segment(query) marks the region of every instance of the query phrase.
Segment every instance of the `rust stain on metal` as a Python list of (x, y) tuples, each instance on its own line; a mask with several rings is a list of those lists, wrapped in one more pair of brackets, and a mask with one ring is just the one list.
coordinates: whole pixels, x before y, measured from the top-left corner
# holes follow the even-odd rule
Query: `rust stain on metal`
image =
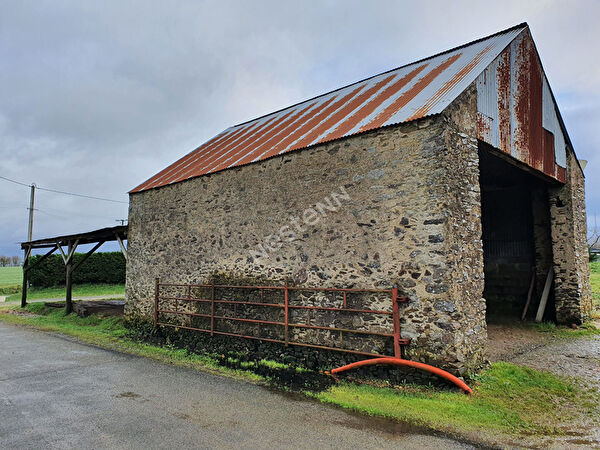
[(193, 172), (189, 176), (195, 176), (199, 174), (208, 173), (213, 166), (220, 164), (235, 148), (243, 149), (252, 145), (274, 129), (275, 129), (287, 121), (294, 111), (289, 111), (289, 112), (278, 118), (266, 124), (262, 127), (249, 135), (243, 141), (235, 143), (230, 143), (210, 157)]
[(304, 133), (300, 134), (307, 124), (318, 123), (319, 119), (330, 110), (330, 106), (337, 97), (332, 97), (304, 115), (296, 122), (290, 125), (289, 129), (284, 130), (273, 139), (268, 141), (247, 155), (242, 159), (236, 162), (236, 164), (245, 164), (251, 162), (255, 159), (261, 157), (267, 157), (271, 152), (275, 152), (282, 147), (282, 142), (292, 139), (296, 139)]
[(441, 99), (443, 95), (447, 94), (449, 90), (455, 86), (477, 66), (484, 56), (492, 47), (490, 44), (483, 49), (461, 69), (453, 75), (451, 79), (444, 83), (440, 89), (422, 106), (407, 120), (414, 120), (425, 116), (437, 102)]
[(236, 145), (247, 140), (252, 138), (263, 129), (282, 119), (282, 118), (277, 119), (273, 117), (263, 123), (253, 127), (245, 127), (243, 132), (231, 139), (224, 141), (213, 147), (207, 148), (203, 155), (199, 158), (197, 163), (185, 168), (178, 174), (177, 181), (183, 180), (188, 178), (200, 168), (205, 166), (209, 162), (219, 157), (233, 145)]
[(543, 142), (542, 146), (543, 150), (543, 172), (550, 176), (555, 177), (555, 151), (554, 147), (555, 143), (553, 133), (543, 128)]
[(490, 118), (481, 113), (477, 113), (477, 127), (478, 139), (486, 142), (489, 141), (489, 137), (491, 132)]
[(529, 146), (530, 162), (531, 166), (543, 172), (544, 152), (542, 138), (543, 138), (542, 119), (542, 78), (541, 71), (535, 50), (531, 41), (528, 49), (529, 69), (530, 67), (529, 78), (529, 90), (530, 94), (529, 113)]
[(231, 134), (231, 130), (226, 130), (226, 131), (216, 136), (181, 158), (168, 167), (159, 172), (147, 180), (132, 191), (132, 192), (136, 192), (145, 189), (149, 187), (156, 181), (171, 173), (178, 167), (186, 163), (192, 159), (203, 149), (214, 142), (218, 141), (227, 136)]
[(263, 132), (254, 142), (239, 150), (230, 157), (216, 165), (210, 166), (207, 171), (210, 172), (221, 170), (230, 166), (237, 160), (240, 165), (251, 161), (257, 151), (283, 138), (283, 136), (279, 136), (280, 133), (284, 133), (292, 128), (296, 128), (298, 119), (302, 117), (315, 106), (316, 102), (312, 102), (300, 110), (291, 110), (296, 113), (288, 117), (288, 119), (277, 126)]
[(529, 86), (530, 60), (527, 56), (527, 41), (524, 37), (517, 46), (515, 59), (517, 63), (516, 69), (516, 94), (514, 99), (515, 105), (514, 110), (515, 128), (513, 138), (513, 143), (515, 147), (513, 150), (519, 160), (528, 164), (530, 160), (529, 155), (529, 150), (530, 146), (529, 135), (528, 119), (530, 100)]
[(188, 163), (179, 165), (176, 171), (167, 178), (167, 177), (162, 180), (163, 182), (168, 183), (176, 176), (180, 178), (184, 174), (187, 169), (191, 170), (194, 166), (191, 164), (197, 164), (202, 161), (211, 154), (215, 154), (226, 145), (228, 145), (232, 142), (236, 142), (241, 139), (260, 128), (257, 123), (255, 126), (249, 127), (243, 127), (232, 133), (225, 139), (207, 146), (202, 149), (194, 155), (194, 160)]
[[(317, 130), (319, 126), (327, 117), (335, 112), (353, 98), (363, 87), (361, 86), (353, 90), (342, 98), (326, 108), (322, 112), (306, 122), (292, 134), (283, 140), (278, 144), (278, 148), (271, 150), (263, 156), (267, 158), (283, 151), (301, 137), (306, 135), (313, 130)], [(297, 142), (289, 151), (294, 150), (298, 144)], [(279, 150), (280, 147), (283, 150)]]
[(169, 184), (175, 180), (179, 180), (181, 176), (186, 170), (190, 170), (207, 155), (219, 149), (230, 142), (234, 142), (251, 132), (259, 128), (256, 123), (249, 126), (243, 127), (230, 133), (223, 139), (213, 142), (201, 147), (190, 154), (191, 158), (187, 160), (183, 161), (179, 164), (175, 164), (171, 166), (172, 170), (168, 173), (165, 173), (161, 178), (156, 180), (153, 184), (147, 187), (148, 188)]
[(380, 93), (351, 116), (339, 125), (335, 130), (319, 142), (323, 142), (336, 139), (343, 136), (355, 127), (359, 122), (367, 117), (371, 114), (385, 101), (397, 93), (403, 88), (428, 66), (428, 64), (424, 64), (417, 67), (405, 76), (389, 85)]
[(398, 98), (373, 120), (360, 129), (361, 132), (380, 127), (394, 114), (414, 98), (429, 84), (460, 57), (463, 53), (458, 53), (450, 57), (434, 68), (419, 80), (408, 90)]
[(511, 67), (511, 46), (509, 45), (500, 56), (498, 62), (496, 79), (497, 91), (498, 112), (499, 140), (500, 150), (508, 154), (511, 153)]
[[(322, 133), (341, 121), (389, 82), (395, 77), (395, 75), (391, 75), (379, 82), (356, 97), (310, 133), (294, 145), (293, 149), (302, 148), (313, 143)], [(325, 142), (324, 138), (319, 142)]]
[(564, 168), (558, 165), (556, 165), (556, 178), (563, 183), (566, 183), (567, 179), (566, 174), (566, 168)]

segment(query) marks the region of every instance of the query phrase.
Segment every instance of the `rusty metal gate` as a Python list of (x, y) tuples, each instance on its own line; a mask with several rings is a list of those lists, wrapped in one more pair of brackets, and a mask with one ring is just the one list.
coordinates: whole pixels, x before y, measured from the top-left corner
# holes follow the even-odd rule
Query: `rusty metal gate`
[[(363, 351), (343, 347), (344, 336), (376, 337), (390, 340), (393, 344), (393, 357), (402, 358), (402, 347), (410, 342), (400, 337), (399, 303), (407, 303), (408, 297), (399, 296), (397, 286), (390, 289), (355, 289), (276, 286), (248, 286), (232, 285), (163, 283), (157, 278), (155, 283), (154, 316), (155, 325), (190, 330), (217, 335), (222, 335), (311, 348), (336, 351), (371, 357), (385, 357), (392, 356), (372, 351)], [(316, 324), (314, 318), (321, 312), (326, 312), (329, 324), (333, 324), (343, 316), (348, 323), (348, 316), (391, 317), (391, 329), (383, 331)], [(391, 307), (387, 309), (364, 308), (357, 304), (357, 298), (362, 294), (376, 294), (389, 297)], [(297, 333), (295, 338), (290, 338), (290, 329), (316, 330), (337, 335), (337, 339), (328, 336), (326, 345), (317, 344)], [(251, 335), (231, 328), (232, 323), (255, 325), (256, 334)], [(266, 310), (276, 311), (278, 319), (264, 320)], [(314, 298), (306, 299), (309, 294), (318, 295), (323, 304), (315, 304)], [(194, 318), (203, 321), (201, 325), (192, 323)], [(305, 298), (302, 302), (297, 298), (301, 295)], [(232, 299), (232, 292), (238, 293)], [(238, 314), (240, 308), (244, 314)], [(303, 312), (300, 318), (299, 311)]]

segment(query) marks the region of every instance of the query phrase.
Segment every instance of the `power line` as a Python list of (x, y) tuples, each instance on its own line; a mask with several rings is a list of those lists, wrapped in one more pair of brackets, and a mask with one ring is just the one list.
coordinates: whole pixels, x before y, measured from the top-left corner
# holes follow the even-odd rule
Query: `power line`
[[(57, 193), (65, 195), (75, 196), (78, 197), (110, 202), (117, 203), (127, 204), (129, 202), (111, 199), (100, 197), (92, 196), (84, 194), (80, 194), (64, 191), (47, 188), (36, 186), (37, 189), (49, 192)], [(23, 186), (29, 187), (32, 185), (24, 183), (2, 176), (0, 176), (0, 180), (1, 179)]]
[(17, 181), (3, 176), (0, 176), (0, 178), (13, 183), (24, 186), (29, 187), (31, 186), (28, 184)]
[(47, 188), (37, 187), (37, 189), (50, 192), (79, 197), (110, 202), (126, 204), (129, 202), (105, 198), (101, 197), (97, 197), (83, 194), (80, 194), (63, 191), (51, 189)]

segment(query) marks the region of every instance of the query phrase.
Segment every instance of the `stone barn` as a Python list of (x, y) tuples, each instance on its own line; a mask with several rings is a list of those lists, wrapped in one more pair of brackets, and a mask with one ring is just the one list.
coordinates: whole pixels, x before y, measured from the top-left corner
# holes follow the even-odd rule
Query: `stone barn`
[[(402, 339), (411, 340), (404, 348), (406, 358), (435, 364), (461, 375), (476, 369), (485, 361), (486, 323), (496, 320), (519, 320), (529, 297), (528, 319), (535, 317), (545, 287), (550, 288), (543, 314), (546, 320), (580, 325), (591, 311), (583, 170), (576, 156), (527, 24), (522, 24), (493, 35), (358, 82), (227, 129), (130, 191), (126, 314), (152, 320), (157, 279), (169, 283), (199, 284), (225, 280), (230, 285), (253, 284), (305, 287), (372, 289), (398, 287), (398, 293), (409, 301), (399, 306), (399, 328)], [(371, 317), (353, 318), (351, 323), (364, 329), (385, 327)], [(326, 330), (319, 343), (339, 338)], [(325, 330), (332, 316), (321, 316), (321, 328)], [(321, 296), (321, 305), (340, 300)], [(388, 297), (378, 303), (384, 309)]]

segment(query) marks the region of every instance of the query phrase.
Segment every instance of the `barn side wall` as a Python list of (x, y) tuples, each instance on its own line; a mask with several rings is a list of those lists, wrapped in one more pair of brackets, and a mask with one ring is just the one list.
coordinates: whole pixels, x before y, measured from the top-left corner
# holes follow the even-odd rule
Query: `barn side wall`
[[(226, 275), (230, 281), (253, 279), (306, 286), (372, 288), (399, 285), (401, 293), (412, 300), (400, 308), (402, 337), (413, 340), (406, 350), (406, 357), (439, 365), (457, 373), (464, 373), (482, 366), (486, 336), (482, 254), (476, 130), (464, 124), (475, 124), (476, 102), (474, 89), (470, 89), (461, 101), (468, 108), (450, 108), (448, 114), (383, 129), (298, 151), (262, 162), (131, 195), (130, 199), (127, 274), (127, 315), (151, 318), (155, 276), (164, 281), (192, 283), (206, 282), (217, 273)], [(335, 212), (317, 213), (318, 221), (312, 226), (302, 220), (315, 204), (343, 191), (349, 196)], [(284, 227), (296, 231), (299, 224), (298, 240), (282, 243), (281, 248), (260, 259), (253, 253), (262, 244), (267, 251), (272, 236)]]
[(556, 318), (559, 323), (570, 324), (580, 324), (589, 317), (592, 309), (592, 300), (590, 284), (590, 271), (587, 241), (587, 229), (585, 203), (585, 182), (583, 173), (572, 151), (567, 153), (567, 182), (564, 186), (554, 187), (549, 190), (554, 277), (554, 283)]

